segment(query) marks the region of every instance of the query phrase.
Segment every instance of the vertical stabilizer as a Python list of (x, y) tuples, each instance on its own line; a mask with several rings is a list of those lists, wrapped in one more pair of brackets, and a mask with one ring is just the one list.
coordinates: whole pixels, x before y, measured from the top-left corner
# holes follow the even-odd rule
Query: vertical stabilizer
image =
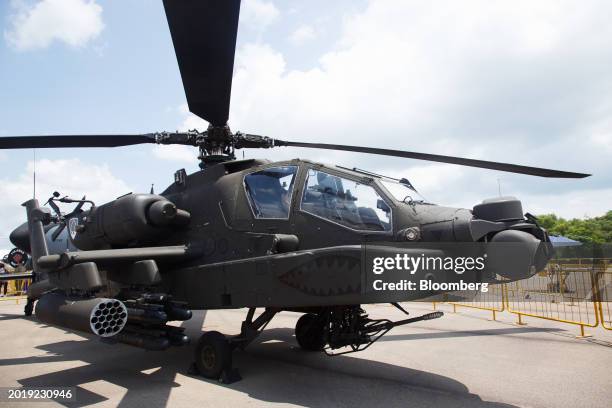
[(43, 225), (50, 222), (50, 213), (44, 209), (40, 208), (38, 200), (34, 199), (31, 199), (22, 204), (26, 208), (31, 252), (33, 266), (33, 270), (37, 273), (41, 272), (38, 267), (38, 258), (44, 255), (48, 255), (48, 250)]

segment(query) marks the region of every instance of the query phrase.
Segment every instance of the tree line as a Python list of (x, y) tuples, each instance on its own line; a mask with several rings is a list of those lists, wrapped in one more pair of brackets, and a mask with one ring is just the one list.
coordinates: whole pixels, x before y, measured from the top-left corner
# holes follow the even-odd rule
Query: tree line
[(554, 258), (612, 258), (612, 211), (608, 211), (605, 215), (599, 217), (580, 219), (565, 219), (552, 214), (541, 215), (537, 217), (540, 225), (548, 230), (549, 234), (554, 235), (560, 235), (578, 241), (582, 242), (582, 245), (570, 247), (560, 247), (556, 248)]
[(565, 219), (554, 214), (548, 214), (537, 216), (540, 225), (548, 230), (549, 234), (554, 235), (559, 235), (585, 243), (601, 244), (612, 243), (612, 210), (599, 217), (580, 219)]

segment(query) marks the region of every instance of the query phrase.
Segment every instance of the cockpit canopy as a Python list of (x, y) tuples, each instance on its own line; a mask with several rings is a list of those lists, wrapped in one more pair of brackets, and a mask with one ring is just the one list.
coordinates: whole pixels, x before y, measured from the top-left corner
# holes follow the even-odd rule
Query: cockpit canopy
[(288, 219), (293, 200), (299, 200), (299, 209), (306, 213), (346, 227), (358, 231), (391, 231), (391, 208), (373, 186), (321, 170), (309, 168), (302, 186), (300, 198), (294, 191), (299, 166), (290, 166), (271, 167), (247, 174), (244, 179), (245, 188), (252, 211), (256, 219)]
[(340, 224), (355, 230), (378, 231), (391, 231), (391, 209), (373, 187), (355, 181), (330, 174), (320, 170), (309, 169), (301, 202), (301, 210), (317, 216)]
[(244, 181), (245, 187), (251, 208), (256, 218), (267, 218), (284, 219), (288, 218), (294, 183), (298, 168), (297, 166), (284, 166), (280, 167), (273, 167), (252, 173), (246, 175)]

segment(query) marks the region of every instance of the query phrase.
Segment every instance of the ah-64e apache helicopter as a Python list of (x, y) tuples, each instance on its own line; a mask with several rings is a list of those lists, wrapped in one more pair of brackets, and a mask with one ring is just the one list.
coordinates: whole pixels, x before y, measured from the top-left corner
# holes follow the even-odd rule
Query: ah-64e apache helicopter
[[(302, 312), (295, 329), (298, 344), (305, 350), (362, 350), (395, 326), (442, 316), (436, 312), (395, 322), (370, 319), (361, 308), (361, 304), (386, 303), (415, 300), (431, 295), (430, 291), (375, 291), (368, 266), (372, 253), (385, 256), (451, 253), (453, 244), (510, 243), (519, 248), (511, 257), (523, 266), (504, 267), (511, 255), (489, 252), (489, 263), (499, 268), (476, 279), (491, 282), (529, 277), (544, 266), (552, 254), (549, 237), (533, 217), (523, 214), (520, 201), (510, 198), (487, 200), (470, 210), (439, 206), (409, 198), (416, 194), (409, 181), (389, 179), (369, 172), (297, 159), (280, 162), (235, 159), (236, 149), (290, 146), (349, 151), (432, 161), (545, 177), (582, 178), (585, 174), (454, 157), (377, 148), (288, 141), (231, 131), (227, 124), (240, 4), (240, 0), (164, 0), (164, 5), (190, 111), (209, 122), (207, 131), (122, 135), (21, 136), (0, 138), (1, 149), (89, 147), (112, 147), (139, 144), (178, 144), (198, 147), (202, 170), (187, 176), (184, 170), (176, 172), (174, 183), (160, 194), (129, 194), (102, 205), (55, 196), (48, 201), (53, 213), (33, 199), (25, 203), (28, 221), (10, 234), (13, 244), (31, 253), (36, 280), (29, 288), (26, 314), (31, 314), (36, 300), (36, 318), (46, 323), (153, 350), (160, 350), (190, 341), (180, 328), (165, 324), (169, 321), (190, 319), (193, 309), (249, 308), (240, 334), (228, 338), (217, 332), (204, 332), (196, 346), (195, 367), (204, 377), (231, 380), (232, 349), (246, 347), (279, 311)], [(66, 215), (60, 212), (55, 202), (78, 203), (77, 209)], [(444, 280), (441, 270), (428, 273), (428, 279)], [(265, 310), (255, 318), (256, 308)]]

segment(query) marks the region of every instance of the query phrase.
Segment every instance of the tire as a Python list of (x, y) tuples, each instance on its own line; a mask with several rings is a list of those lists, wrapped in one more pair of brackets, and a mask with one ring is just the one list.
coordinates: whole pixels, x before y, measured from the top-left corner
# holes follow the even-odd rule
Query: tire
[(216, 331), (212, 331), (203, 334), (200, 338), (195, 351), (195, 364), (199, 372), (203, 377), (211, 379), (219, 379), (223, 371), (230, 368), (232, 363), (232, 350), (228, 341), (223, 334)]
[(296, 340), (301, 348), (308, 351), (322, 351), (326, 342), (324, 338), (324, 322), (317, 314), (303, 314), (298, 320), (296, 324), (295, 331)]

